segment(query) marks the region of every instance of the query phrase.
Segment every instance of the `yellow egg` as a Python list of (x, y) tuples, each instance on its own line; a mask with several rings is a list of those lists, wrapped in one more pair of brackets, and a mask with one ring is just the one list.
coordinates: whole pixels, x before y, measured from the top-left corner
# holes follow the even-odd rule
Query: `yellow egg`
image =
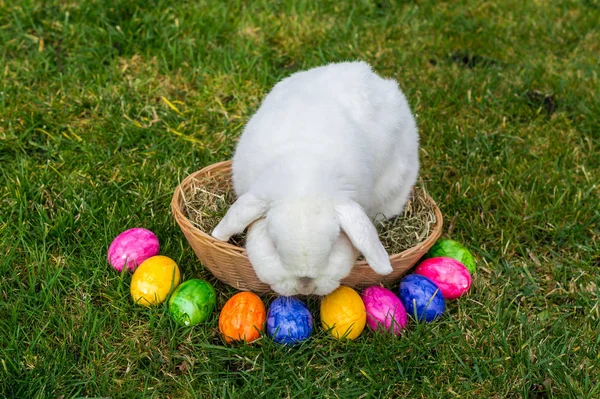
[(320, 310), (320, 315), (323, 328), (330, 330), (333, 336), (338, 339), (345, 338), (353, 340), (357, 338), (362, 332), (366, 323), (366, 313), (364, 304), (359, 294), (351, 288), (343, 286), (340, 287), (322, 299)]
[(171, 258), (164, 256), (158, 255), (149, 258), (140, 264), (132, 276), (130, 291), (133, 299), (135, 303), (145, 306), (150, 306), (163, 302), (167, 297), (177, 286), (180, 282), (180, 271), (176, 263)]

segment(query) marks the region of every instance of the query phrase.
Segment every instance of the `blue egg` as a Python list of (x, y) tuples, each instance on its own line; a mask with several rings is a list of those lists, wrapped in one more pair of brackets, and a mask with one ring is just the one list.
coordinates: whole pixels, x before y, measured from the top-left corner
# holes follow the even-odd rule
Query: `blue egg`
[(283, 344), (294, 344), (309, 338), (312, 331), (313, 321), (311, 313), (304, 302), (294, 297), (287, 297), (283, 296), (275, 299), (270, 305), (267, 316), (267, 333), (275, 342)]
[(445, 301), (443, 295), (433, 281), (423, 276), (415, 274), (407, 275), (400, 283), (399, 290), (399, 296), (406, 310), (409, 315), (415, 317), (415, 314), (420, 321), (430, 322), (441, 316), (445, 309)]

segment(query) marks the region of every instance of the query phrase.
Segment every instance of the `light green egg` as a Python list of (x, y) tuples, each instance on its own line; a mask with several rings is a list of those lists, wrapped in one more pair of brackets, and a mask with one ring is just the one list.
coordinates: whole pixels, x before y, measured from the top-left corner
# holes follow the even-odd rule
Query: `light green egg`
[(450, 239), (440, 239), (432, 246), (425, 256), (426, 258), (441, 257), (447, 257), (452, 258), (462, 263), (469, 271), (473, 275), (476, 270), (476, 265), (474, 257), (468, 249), (458, 242)]
[(185, 326), (196, 325), (207, 320), (213, 311), (216, 305), (216, 294), (213, 288), (208, 282), (198, 279), (190, 279), (179, 285), (172, 295), (169, 301), (169, 311), (171, 315), (178, 324)]

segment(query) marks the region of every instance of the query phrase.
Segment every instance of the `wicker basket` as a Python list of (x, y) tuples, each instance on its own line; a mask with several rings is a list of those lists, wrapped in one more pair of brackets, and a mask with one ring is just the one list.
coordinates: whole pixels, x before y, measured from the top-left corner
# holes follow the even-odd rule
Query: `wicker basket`
[[(171, 203), (172, 211), (177, 222), (200, 261), (219, 280), (237, 289), (259, 293), (265, 293), (270, 291), (270, 287), (258, 279), (250, 263), (244, 248), (220, 241), (210, 236), (210, 232), (204, 232), (194, 226), (190, 220), (185, 217), (182, 211), (183, 201), (182, 194), (195, 179), (200, 180), (210, 179), (220, 185), (230, 185), (231, 161), (225, 161), (208, 166), (188, 176), (176, 189)], [(359, 288), (381, 284), (386, 285), (396, 283), (423, 256), (439, 237), (442, 229), (443, 219), (440, 210), (431, 198), (427, 197), (434, 209), (436, 219), (436, 223), (428, 238), (419, 244), (400, 253), (391, 255), (390, 259), (393, 270), (389, 275), (383, 276), (376, 274), (365, 261), (356, 261), (351, 274), (342, 281), (343, 285)]]

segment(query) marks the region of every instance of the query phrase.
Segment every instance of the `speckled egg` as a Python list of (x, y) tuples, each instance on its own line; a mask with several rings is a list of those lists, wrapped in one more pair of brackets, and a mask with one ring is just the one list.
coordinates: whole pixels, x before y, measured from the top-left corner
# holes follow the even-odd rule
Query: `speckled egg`
[(445, 257), (430, 258), (420, 263), (414, 273), (428, 278), (436, 284), (445, 299), (449, 300), (458, 298), (466, 293), (469, 289), (471, 285), (471, 277), (466, 267), (461, 263), (453, 258)]
[(124, 268), (130, 271), (134, 271), (142, 262), (151, 257), (158, 255), (160, 247), (158, 239), (154, 233), (149, 230), (142, 228), (132, 228), (121, 233), (111, 243), (108, 250), (107, 260), (115, 270), (121, 272)]
[(407, 313), (400, 299), (391, 291), (383, 287), (377, 286), (365, 288), (361, 296), (365, 306), (366, 312), (366, 321), (368, 326), (375, 331), (383, 331), (392, 332), (396, 335), (400, 335), (407, 323)]
[(271, 302), (267, 316), (267, 333), (275, 342), (288, 345), (300, 342), (309, 338), (311, 334), (313, 325), (313, 318), (308, 308), (304, 302), (297, 298), (293, 297), (278, 297)]
[(426, 255), (426, 258), (443, 257), (447, 257), (452, 258), (462, 263), (472, 275), (476, 272), (476, 263), (474, 257), (468, 249), (458, 242), (450, 239), (439, 239), (429, 250)]
[(423, 276), (415, 274), (407, 275), (400, 283), (399, 290), (399, 296), (408, 314), (416, 318), (421, 321), (431, 322), (441, 316), (445, 309), (445, 301), (443, 296), (438, 287), (429, 279)]
[(173, 260), (165, 256), (158, 255), (147, 259), (135, 270), (131, 280), (130, 292), (135, 303), (145, 306), (149, 306), (162, 303), (173, 290), (179, 285), (181, 276), (179, 268)]
[(337, 289), (322, 299), (320, 310), (321, 323), (324, 329), (330, 330), (333, 336), (338, 339), (345, 338), (353, 340), (357, 338), (363, 331), (366, 323), (366, 313), (364, 304), (359, 294), (350, 287), (341, 286)]
[(240, 292), (229, 299), (226, 303), (221, 311), (219, 318), (219, 330), (226, 343), (231, 343), (237, 341), (244, 341), (249, 343), (259, 338), (264, 328), (266, 313), (265, 307), (259, 296), (251, 292)]
[(206, 281), (198, 279), (191, 279), (184, 282), (177, 287), (169, 299), (169, 312), (173, 318), (178, 324), (186, 326), (196, 325), (207, 320), (215, 308), (216, 302), (216, 294), (211, 284)]

